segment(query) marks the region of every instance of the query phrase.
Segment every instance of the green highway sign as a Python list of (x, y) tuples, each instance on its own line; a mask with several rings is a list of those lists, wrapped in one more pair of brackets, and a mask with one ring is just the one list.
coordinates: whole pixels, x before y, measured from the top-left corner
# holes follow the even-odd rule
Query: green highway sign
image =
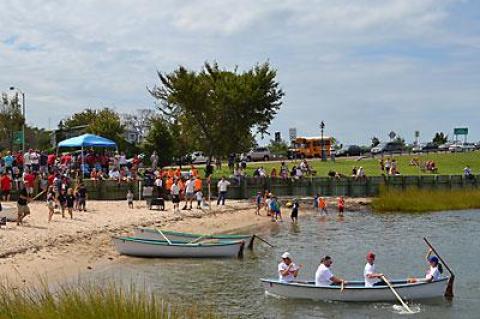
[(465, 128), (454, 128), (454, 135), (468, 135), (468, 128), (464, 127)]
[(13, 139), (13, 143), (18, 145), (23, 144), (23, 132), (21, 131), (16, 131), (15, 133), (14, 131)]

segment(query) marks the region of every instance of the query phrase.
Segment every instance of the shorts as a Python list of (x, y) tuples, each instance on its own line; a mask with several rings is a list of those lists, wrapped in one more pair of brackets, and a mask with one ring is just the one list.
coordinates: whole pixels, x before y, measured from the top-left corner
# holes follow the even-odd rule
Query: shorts
[(54, 205), (55, 206), (53, 201), (48, 201), (47, 203), (47, 207), (50, 209), (54, 209)]
[(2, 190), (1, 193), (6, 196), (9, 195), (10, 195), (10, 190)]
[(194, 193), (187, 192), (186, 195), (186, 199), (193, 199), (194, 197)]
[(180, 203), (180, 196), (178, 195), (173, 195), (172, 197), (172, 201), (175, 205), (175, 203)]
[(34, 190), (34, 188), (32, 187), (28, 187), (30, 186), (26, 187), (26, 189), (27, 193), (32, 194), (33, 194)]
[(292, 218), (297, 218), (298, 216), (298, 210), (292, 210), (291, 215)]
[(28, 206), (29, 205), (21, 205), (17, 203), (18, 215), (19, 218), (21, 218), (25, 216), (30, 214), (30, 210)]
[(79, 197), (77, 202), (79, 206), (80, 205), (85, 205), (86, 200), (84, 199), (86, 198), (80, 197)]

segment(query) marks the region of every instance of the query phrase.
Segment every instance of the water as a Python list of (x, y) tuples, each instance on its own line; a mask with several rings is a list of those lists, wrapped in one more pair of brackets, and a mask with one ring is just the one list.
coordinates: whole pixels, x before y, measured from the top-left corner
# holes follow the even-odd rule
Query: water
[[(244, 259), (154, 259), (122, 258), (114, 265), (98, 270), (94, 274), (95, 278), (121, 280), (128, 284), (132, 281), (157, 293), (184, 304), (196, 303), (213, 307), (229, 317), (252, 318), (397, 318), (408, 316), (419, 318), (478, 318), (480, 310), (480, 279), (478, 275), (480, 257), (480, 210), (435, 213), (419, 215), (392, 214), (388, 215), (376, 215), (369, 213), (347, 213), (342, 220), (332, 215), (325, 221), (316, 216), (301, 216), (298, 226), (288, 222), (268, 224), (265, 228), (249, 229), (277, 246), (273, 249), (257, 241), (254, 252), (247, 251)], [(423, 276), (427, 266), (424, 259), (427, 249), (422, 239), (426, 235), (454, 270), (456, 274), (454, 301), (450, 302), (443, 299), (417, 302), (410, 306), (418, 313), (406, 316), (394, 303), (363, 303), (319, 302), (279, 299), (265, 295), (259, 277), (277, 277), (276, 270), (281, 252), (289, 251), (297, 263), (303, 263), (304, 267), (299, 276), (299, 280), (312, 280), (321, 256), (327, 254), (334, 258), (332, 269), (335, 274), (348, 279), (360, 279), (363, 273), (364, 257), (370, 249), (377, 253), (377, 270), (392, 278), (404, 278), (408, 276)]]

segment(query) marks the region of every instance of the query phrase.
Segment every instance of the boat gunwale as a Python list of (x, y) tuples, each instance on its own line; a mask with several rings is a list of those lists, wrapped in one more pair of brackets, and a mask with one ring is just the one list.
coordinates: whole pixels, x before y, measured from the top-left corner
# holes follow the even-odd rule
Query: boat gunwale
[[(160, 230), (165, 234), (170, 234), (182, 237), (193, 237), (197, 238), (204, 237), (209, 238), (216, 237), (220, 239), (249, 239), (253, 237), (255, 235), (233, 234), (213, 234), (209, 235), (192, 233), (186, 232), (180, 232), (169, 230)], [(139, 227), (135, 228), (145, 232), (160, 234), (160, 233), (157, 229), (153, 228), (145, 227)]]
[[(342, 289), (341, 285), (326, 285), (316, 286), (313, 281), (305, 282), (283, 282), (277, 279), (273, 279), (261, 278), (260, 280), (265, 283), (272, 283), (284, 286), (295, 287), (309, 288), (332, 289)], [(395, 289), (402, 288), (411, 288), (423, 286), (445, 281), (449, 280), (450, 277), (446, 276), (432, 282), (423, 282), (409, 283), (395, 284), (395, 282), (400, 280), (393, 280), (392, 284)], [(384, 285), (369, 287), (365, 287), (364, 285), (354, 286), (350, 286), (346, 285), (342, 290), (363, 289), (386, 289), (390, 290), (389, 285)], [(350, 283), (365, 283), (362, 281), (350, 281)], [(405, 282), (405, 279), (400, 281)]]
[(186, 242), (180, 243), (177, 241), (171, 241), (171, 243), (164, 240), (156, 240), (142, 239), (133, 237), (113, 236), (112, 235), (112, 239), (116, 239), (125, 241), (134, 242), (139, 242), (145, 244), (157, 245), (164, 246), (190, 247), (207, 247), (228, 246), (241, 245), (245, 242), (241, 240), (235, 241), (225, 241), (218, 243), (194, 243), (190, 244)]

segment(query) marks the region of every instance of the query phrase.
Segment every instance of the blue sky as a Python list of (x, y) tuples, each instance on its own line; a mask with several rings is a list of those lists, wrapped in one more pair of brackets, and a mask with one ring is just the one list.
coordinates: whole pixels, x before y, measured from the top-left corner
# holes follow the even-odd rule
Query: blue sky
[(154, 101), (144, 88), (156, 84), (156, 70), (168, 72), (180, 65), (199, 70), (204, 61), (217, 61), (223, 66), (247, 68), (258, 62), (269, 61), (278, 71), (279, 80), (286, 93), (283, 107), (271, 127), (271, 132), (281, 131), (285, 138), (290, 127), (296, 127), (300, 135), (319, 135), (319, 122), (326, 121), (326, 134), (335, 136), (343, 143), (367, 144), (373, 135), (385, 140), (391, 129), (411, 142), (415, 130), (420, 130), (423, 142), (429, 140), (437, 130), (451, 133), (455, 126), (469, 126), (471, 140), (480, 141), (480, 0), (438, 0), (274, 1), (251, 0), (167, 1), (59, 1), (37, 0), (25, 1), (3, 0), (0, 4), (0, 92), (14, 85), (26, 92), (27, 122), (44, 127), (55, 126), (63, 117), (87, 107), (112, 107), (121, 112), (154, 107)]

